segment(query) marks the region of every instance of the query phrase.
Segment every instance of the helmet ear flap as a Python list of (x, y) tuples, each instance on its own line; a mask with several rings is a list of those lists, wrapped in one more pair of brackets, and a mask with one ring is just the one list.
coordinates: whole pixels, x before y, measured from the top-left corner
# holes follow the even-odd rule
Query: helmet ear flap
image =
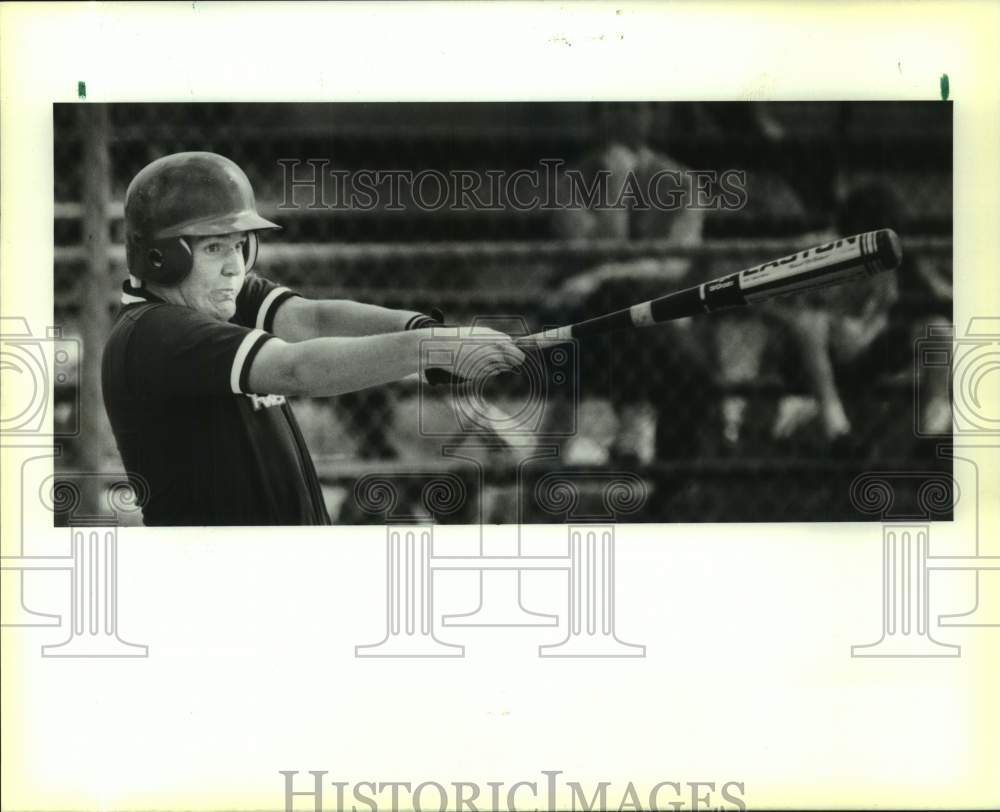
[[(128, 259), (130, 270), (138, 278), (156, 283), (169, 285), (178, 284), (190, 273), (193, 266), (193, 253), (188, 241), (182, 237), (154, 241), (146, 244), (129, 246)], [(256, 232), (248, 232), (243, 247), (244, 268), (248, 274), (256, 263), (259, 250), (259, 239)]]
[(181, 282), (190, 272), (193, 265), (193, 254), (188, 242), (183, 238), (163, 239), (137, 247), (130, 252), (130, 269), (138, 278), (160, 284), (171, 285)]
[(249, 273), (255, 264), (257, 259), (259, 248), (259, 241), (256, 232), (251, 231), (247, 233), (243, 248), (243, 252), (245, 272)]

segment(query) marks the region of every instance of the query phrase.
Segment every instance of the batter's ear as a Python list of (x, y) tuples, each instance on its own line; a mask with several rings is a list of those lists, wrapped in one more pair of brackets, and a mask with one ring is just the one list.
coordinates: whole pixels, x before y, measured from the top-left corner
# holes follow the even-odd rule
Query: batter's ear
[(192, 249), (184, 238), (170, 238), (149, 243), (135, 244), (129, 247), (128, 260), (130, 273), (143, 280), (167, 285), (179, 283), (189, 274), (193, 263)]

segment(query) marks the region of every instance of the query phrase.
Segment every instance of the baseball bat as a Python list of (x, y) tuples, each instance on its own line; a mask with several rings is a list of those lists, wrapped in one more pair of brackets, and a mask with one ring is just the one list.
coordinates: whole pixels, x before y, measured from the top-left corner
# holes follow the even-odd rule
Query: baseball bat
[(648, 326), (701, 314), (744, 306), (787, 295), (839, 284), (898, 268), (903, 256), (899, 236), (892, 229), (879, 229), (840, 239), (742, 270), (620, 310), (573, 324), (542, 331), (516, 340), (517, 344), (543, 341), (549, 344), (598, 335), (627, 328)]

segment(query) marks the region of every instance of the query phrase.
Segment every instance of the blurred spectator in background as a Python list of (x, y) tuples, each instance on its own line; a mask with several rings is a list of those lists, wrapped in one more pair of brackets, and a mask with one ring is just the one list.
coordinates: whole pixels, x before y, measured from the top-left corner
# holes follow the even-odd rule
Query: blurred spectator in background
[[(581, 348), (581, 395), (609, 397), (617, 416), (617, 432), (609, 448), (588, 434), (585, 424), (567, 454), (568, 462), (605, 463), (608, 459), (648, 464), (656, 457), (684, 457), (695, 453), (699, 429), (712, 410), (710, 403), (710, 354), (690, 319), (651, 328), (587, 340)], [(658, 171), (676, 172), (678, 207), (628, 206), (633, 199), (626, 195), (622, 207), (564, 206), (554, 212), (552, 228), (556, 237), (567, 239), (666, 239), (681, 247), (701, 243), (705, 210), (692, 207), (695, 191), (683, 164), (649, 146), (655, 106), (660, 114), (659, 127), (667, 127), (668, 108), (640, 102), (594, 103), (591, 112), (593, 149), (575, 166), (586, 184), (593, 183), (602, 171), (608, 177), (608, 198), (614, 202), (630, 182), (644, 191)], [(566, 324), (650, 299), (676, 287), (692, 270), (688, 259), (640, 258), (601, 264), (563, 280), (555, 298), (565, 308), (558, 320)], [(560, 201), (571, 200), (571, 180), (561, 177)]]
[[(899, 270), (768, 305), (764, 311), (782, 327), (774, 344), (788, 348), (783, 364), (790, 386), (804, 388), (809, 397), (791, 395), (781, 399), (771, 434), (777, 439), (789, 438), (817, 419), (824, 439), (849, 448), (870, 439), (852, 436), (852, 415), (871, 397), (873, 384), (895, 375), (913, 373), (915, 340), (925, 334), (928, 325), (951, 323), (951, 281), (929, 265), (915, 262), (907, 256), (904, 239), (904, 258)], [(898, 195), (888, 184), (877, 182), (860, 185), (849, 192), (838, 208), (834, 231), (816, 236), (822, 241), (885, 227), (901, 232), (902, 208)], [(924, 432), (946, 431), (951, 421), (947, 368), (927, 370), (921, 391), (928, 394), (921, 413)], [(905, 415), (909, 429), (914, 410)]]
[[(649, 144), (653, 120), (654, 105), (648, 102), (594, 103), (591, 112), (593, 148), (576, 167), (589, 182), (601, 171), (609, 174), (609, 197), (614, 200), (621, 192), (629, 174), (633, 173), (642, 190), (654, 174), (664, 170), (685, 173), (688, 168), (673, 158), (653, 150)], [(694, 192), (688, 179), (684, 178), (680, 189), (684, 194), (681, 206), (670, 211), (651, 205), (644, 208), (564, 206), (555, 213), (553, 228), (557, 236), (564, 238), (599, 238), (622, 239), (668, 238), (680, 245), (697, 245), (701, 240), (704, 212), (683, 204), (692, 201)], [(654, 274), (663, 272), (659, 261), (639, 259), (631, 262), (599, 267), (568, 280), (563, 289), (590, 291), (591, 285), (605, 278), (626, 273), (635, 274), (645, 269)], [(571, 192), (569, 177), (563, 175), (559, 200), (570, 200)], [(668, 108), (659, 106), (659, 126), (669, 126)], [(682, 261), (672, 260), (665, 263), (669, 269), (684, 268)]]

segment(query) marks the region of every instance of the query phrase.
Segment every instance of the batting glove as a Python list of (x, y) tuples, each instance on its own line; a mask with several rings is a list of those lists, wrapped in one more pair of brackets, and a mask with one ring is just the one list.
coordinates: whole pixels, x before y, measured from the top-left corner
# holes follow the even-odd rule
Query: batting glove
[[(406, 326), (406, 330), (412, 330), (445, 326), (445, 318), (443, 312), (437, 307), (431, 309), (430, 314), (419, 314), (412, 317)], [(425, 381), (432, 386), (446, 385), (462, 382), (466, 380), (443, 368), (428, 368), (424, 370)]]

